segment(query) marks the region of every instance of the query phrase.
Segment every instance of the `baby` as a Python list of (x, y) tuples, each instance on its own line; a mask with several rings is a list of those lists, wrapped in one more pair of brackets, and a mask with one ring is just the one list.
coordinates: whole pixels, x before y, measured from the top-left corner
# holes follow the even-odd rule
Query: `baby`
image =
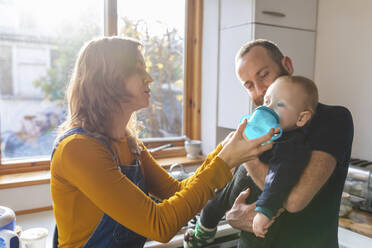
[(311, 153), (310, 147), (306, 144), (304, 127), (311, 119), (315, 112), (318, 102), (318, 93), (316, 85), (309, 79), (299, 76), (281, 76), (268, 89), (264, 98), (264, 105), (274, 110), (280, 116), (280, 124), (283, 130), (283, 136), (275, 142), (273, 149), (260, 156), (260, 160), (269, 164), (269, 170), (265, 180), (264, 190), (256, 203), (256, 209), (257, 213), (253, 220), (253, 230), (256, 236), (264, 238), (271, 220), (278, 212), (293, 186), (296, 184), (304, 168), (307, 164)]

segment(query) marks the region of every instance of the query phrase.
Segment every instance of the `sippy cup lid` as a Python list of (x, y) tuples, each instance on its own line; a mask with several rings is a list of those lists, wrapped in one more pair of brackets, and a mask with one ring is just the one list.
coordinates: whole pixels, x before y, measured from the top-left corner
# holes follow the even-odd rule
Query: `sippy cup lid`
[(274, 116), (278, 123), (280, 122), (280, 118), (279, 116), (273, 109), (266, 106), (262, 106), (264, 105), (257, 107), (256, 110), (264, 110), (269, 112)]

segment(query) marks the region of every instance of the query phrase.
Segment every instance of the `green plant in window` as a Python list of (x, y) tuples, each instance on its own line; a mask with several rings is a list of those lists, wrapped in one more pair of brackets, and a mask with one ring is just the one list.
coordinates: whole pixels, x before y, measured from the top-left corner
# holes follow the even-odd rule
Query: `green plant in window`
[(147, 70), (154, 79), (154, 83), (150, 85), (152, 92), (151, 105), (137, 114), (139, 120), (143, 122), (145, 128), (141, 133), (141, 137), (155, 137), (178, 136), (182, 135), (183, 83), (183, 75), (184, 41), (176, 29), (171, 29), (161, 22), (157, 21), (158, 29), (163, 31), (156, 34), (152, 34), (149, 29), (149, 24), (142, 20), (133, 21), (126, 18), (121, 18), (124, 23), (123, 27), (120, 31), (122, 35), (138, 39), (142, 42), (145, 48), (145, 59)]

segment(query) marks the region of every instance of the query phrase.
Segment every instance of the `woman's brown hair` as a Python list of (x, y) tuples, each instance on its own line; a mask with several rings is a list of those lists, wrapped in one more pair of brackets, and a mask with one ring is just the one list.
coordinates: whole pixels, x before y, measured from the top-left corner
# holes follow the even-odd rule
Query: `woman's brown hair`
[[(66, 92), (66, 96), (68, 105), (68, 113), (67, 120), (60, 127), (59, 132), (59, 136), (73, 127), (80, 126), (92, 136), (103, 139), (107, 142), (114, 140), (109, 134), (108, 130), (113, 115), (121, 113), (120, 103), (126, 101), (127, 97), (123, 85), (124, 80), (136, 72), (139, 54), (142, 48), (142, 44), (138, 41), (130, 38), (114, 37), (104, 37), (89, 41), (81, 48)], [(138, 143), (137, 134), (138, 132), (134, 113), (133, 115), (126, 128), (129, 143), (133, 151), (138, 152), (141, 150)]]

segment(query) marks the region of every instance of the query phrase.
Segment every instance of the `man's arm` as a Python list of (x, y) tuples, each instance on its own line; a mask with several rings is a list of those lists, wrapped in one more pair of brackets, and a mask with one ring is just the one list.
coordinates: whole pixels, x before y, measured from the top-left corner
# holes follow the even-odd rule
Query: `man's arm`
[[(312, 153), (308, 164), (298, 182), (293, 188), (284, 204), (285, 209), (290, 212), (297, 212), (305, 208), (316, 194), (329, 178), (333, 172), (336, 166), (336, 159), (330, 154), (320, 151), (312, 151)], [(251, 162), (244, 164), (249, 174), (260, 188), (263, 189), (266, 175), (268, 170), (268, 166), (257, 159)]]
[(336, 167), (337, 162), (335, 158), (331, 155), (325, 152), (319, 151), (312, 151), (312, 152), (308, 166), (306, 167), (297, 184), (293, 188), (289, 196), (284, 204), (285, 209), (290, 212), (296, 212), (300, 211), (306, 207), (317, 193), (328, 180)]
[[(312, 151), (310, 159), (308, 164), (300, 178), (298, 183), (294, 186), (284, 204), (285, 209), (290, 212), (297, 212), (305, 208), (315, 195), (325, 183), (328, 180), (336, 166), (336, 159), (331, 155), (327, 153), (319, 151)], [(252, 221), (255, 214), (255, 204), (247, 204), (242, 200), (235, 202), (231, 210), (226, 213), (226, 218), (229, 224), (234, 228), (251, 232), (252, 230)], [(268, 171), (268, 165), (263, 163), (258, 159), (257, 159), (244, 164), (249, 174), (257, 186), (262, 190), (264, 187), (265, 178)], [(246, 197), (248, 193), (242, 194), (242, 197)], [(281, 211), (277, 214), (280, 215)]]

